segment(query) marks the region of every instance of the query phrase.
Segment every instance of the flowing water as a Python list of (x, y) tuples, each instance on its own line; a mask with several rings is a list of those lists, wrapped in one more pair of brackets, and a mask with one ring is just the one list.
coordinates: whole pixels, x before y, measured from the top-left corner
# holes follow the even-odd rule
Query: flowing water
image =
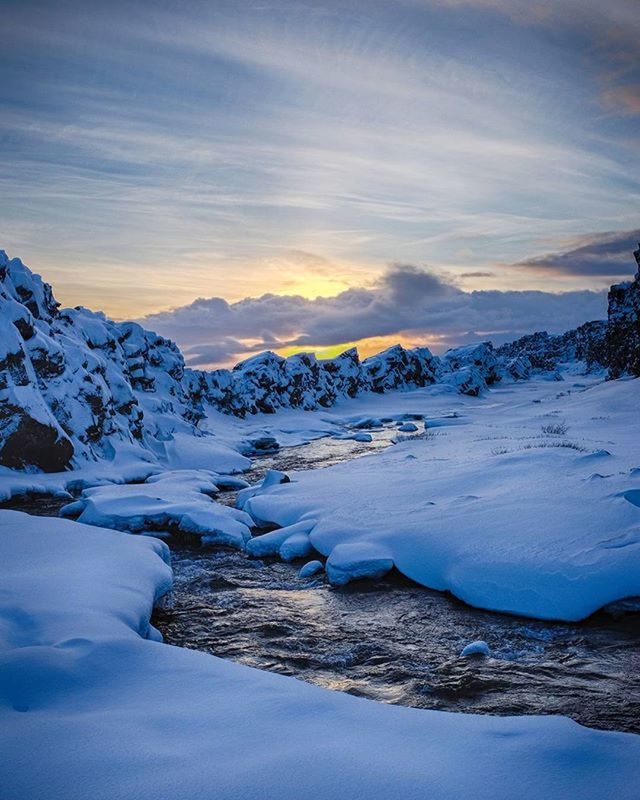
[[(581, 624), (547, 623), (473, 609), (445, 594), (418, 587), (395, 572), (379, 583), (362, 582), (338, 589), (329, 586), (323, 574), (300, 580), (298, 566), (271, 560), (255, 560), (232, 550), (200, 548), (193, 543), (170, 540), (175, 581), (173, 610), (156, 612), (153, 621), (169, 643), (200, 650), (339, 690), (389, 703), (453, 711), (500, 714), (563, 714), (591, 727), (640, 732), (640, 613), (601, 613)], [(389, 444), (395, 432), (389, 427), (375, 433), (373, 443), (325, 439), (257, 459), (248, 479), (255, 481), (270, 467), (285, 470), (322, 467), (365, 454)], [(459, 657), (462, 647), (476, 639), (486, 640), (491, 649), (491, 657)], [(55, 514), (55, 501), (44, 499), (12, 503), (33, 513)], [(235, 495), (227, 492), (218, 499), (231, 504)]]

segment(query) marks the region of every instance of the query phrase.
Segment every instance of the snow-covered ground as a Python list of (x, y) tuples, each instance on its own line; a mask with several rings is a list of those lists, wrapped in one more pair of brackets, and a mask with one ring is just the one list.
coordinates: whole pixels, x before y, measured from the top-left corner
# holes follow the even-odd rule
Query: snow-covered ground
[[(637, 380), (596, 383), (569, 379), (561, 385), (538, 381), (496, 388), (479, 400), (445, 395), (430, 389), (359, 401), (359, 412), (381, 417), (400, 410), (425, 415), (430, 436), (409, 439), (381, 453), (325, 469), (296, 474), (290, 483), (270, 486), (240, 498), (244, 509), (258, 522), (290, 526), (298, 541), (304, 526), (311, 546), (328, 557), (327, 572), (333, 583), (342, 584), (356, 577), (381, 575), (395, 565), (405, 575), (429, 587), (449, 591), (472, 605), (536, 617), (576, 620), (617, 599), (640, 594), (640, 452), (638, 448), (637, 413), (640, 385)], [(286, 548), (286, 531), (277, 532), (281, 543)], [(260, 550), (260, 538), (251, 545)]]
[(563, 717), (493, 717), (443, 713), (378, 704), (158, 642), (148, 620), (152, 607), (171, 587), (166, 546), (159, 541), (61, 520), (36, 518), (4, 510), (0, 514), (0, 560), (3, 575), (0, 605), (0, 748), (2, 797), (8, 800), (123, 800), (172, 797), (256, 800), (296, 800), (308, 796), (327, 800), (392, 798), (454, 800), (469, 797), (491, 800), (563, 800), (567, 798), (634, 800), (637, 796), (637, 767), (640, 757), (640, 737), (589, 730)]
[[(360, 577), (376, 577), (395, 567), (413, 580), (435, 589), (448, 590), (474, 606), (543, 618), (578, 620), (615, 600), (640, 594), (640, 455), (637, 425), (640, 380), (604, 381), (567, 372), (563, 382), (541, 379), (498, 385), (478, 398), (465, 396), (443, 385), (381, 395), (370, 393), (338, 403), (330, 410), (305, 411), (292, 409), (238, 419), (209, 408), (205, 424), (210, 435), (198, 438), (178, 434), (165, 443), (163, 460), (123, 453), (110, 463), (93, 463), (72, 472), (44, 475), (0, 470), (0, 497), (32, 491), (44, 493), (146, 479), (146, 484), (88, 489), (67, 511), (83, 521), (124, 530), (161, 530), (167, 526), (240, 547), (248, 540), (248, 516), (232, 512), (211, 499), (218, 481), (228, 485), (233, 479), (222, 474), (245, 469), (251, 462), (243, 455), (257, 439), (271, 437), (288, 447), (322, 436), (340, 437), (362, 433), (378, 438), (380, 421), (397, 426), (397, 444), (385, 451), (325, 469), (290, 475), (291, 483), (271, 485), (241, 493), (239, 503), (255, 522), (274, 524), (284, 529), (250, 540), (246, 545), (253, 555), (278, 554), (287, 559), (307, 556), (314, 549), (328, 557), (327, 574), (335, 585)], [(402, 432), (409, 419), (418, 432)]]

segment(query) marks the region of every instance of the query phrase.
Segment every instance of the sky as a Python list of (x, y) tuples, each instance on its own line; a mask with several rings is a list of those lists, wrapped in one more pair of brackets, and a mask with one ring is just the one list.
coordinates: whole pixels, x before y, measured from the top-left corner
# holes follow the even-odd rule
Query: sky
[(442, 349), (482, 338), (504, 341), (535, 329), (563, 330), (606, 313), (606, 287), (633, 274), (631, 252), (640, 236), (640, 3), (636, 0), (301, 0), (38, 2), (0, 2), (3, 43), (0, 53), (0, 246), (45, 276), (64, 305), (86, 305), (118, 319), (133, 318), (177, 340), (194, 366), (227, 365), (266, 347), (285, 354), (306, 348), (327, 357), (355, 343), (365, 355), (395, 342)]

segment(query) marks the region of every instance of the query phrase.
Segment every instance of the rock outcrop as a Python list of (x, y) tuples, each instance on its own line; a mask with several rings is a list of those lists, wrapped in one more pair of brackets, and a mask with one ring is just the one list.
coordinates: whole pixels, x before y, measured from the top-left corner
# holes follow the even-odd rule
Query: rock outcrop
[(0, 466), (58, 471), (81, 460), (111, 458), (124, 445), (147, 449), (157, 454), (176, 432), (204, 435), (197, 427), (209, 407), (236, 416), (274, 412), (282, 408), (317, 409), (364, 392), (384, 393), (441, 383), (467, 395), (478, 395), (499, 380), (523, 380), (537, 372), (555, 374), (560, 363), (581, 359), (589, 369), (608, 366), (611, 378), (625, 374), (640, 375), (640, 248), (635, 253), (639, 271), (634, 280), (610, 288), (608, 322), (594, 321), (556, 337), (540, 331), (495, 349), (489, 341), (450, 350), (439, 358), (424, 347), (406, 349), (398, 344), (361, 362), (355, 347), (330, 360), (319, 360), (310, 352), (284, 358), (270, 351), (251, 357), (230, 370), (197, 371), (187, 368), (176, 344), (132, 322), (118, 323), (83, 307), (60, 309), (49, 285), (17, 259), (10, 259), (0, 250)]
[[(35, 467), (47, 471), (58, 471), (68, 466), (72, 459), (97, 459), (111, 456), (118, 445), (124, 442), (144, 447), (144, 437), (167, 436), (179, 425), (192, 430), (200, 412), (180, 383), (185, 369), (182, 356), (174, 344), (131, 323), (121, 325), (82, 307), (60, 310), (50, 286), (16, 259), (9, 260), (4, 252), (0, 250), (0, 464), (11, 467)], [(139, 397), (146, 394), (149, 402), (141, 402)]]
[(441, 362), (426, 348), (406, 349), (398, 345), (361, 362), (356, 349), (351, 349), (331, 360), (319, 360), (311, 353), (303, 353), (284, 358), (270, 351), (259, 354), (239, 363), (231, 370), (199, 371), (187, 369), (185, 380), (199, 401), (213, 406), (218, 410), (240, 416), (258, 413), (272, 413), (281, 408), (300, 408), (308, 410), (331, 406), (340, 398), (354, 397), (364, 391), (383, 392), (427, 385), (437, 381)]
[(545, 331), (536, 332), (500, 346), (496, 351), (499, 358), (507, 363), (515, 358), (527, 359), (533, 372), (554, 372), (561, 364), (573, 361), (583, 361), (588, 371), (607, 366), (607, 336), (608, 322), (599, 320), (588, 322), (577, 328), (558, 335), (551, 335)]
[(455, 387), (459, 392), (472, 396), (477, 396), (489, 386), (501, 380), (504, 374), (501, 368), (501, 364), (490, 341), (449, 350), (441, 357), (441, 376), (442, 382)]
[(640, 244), (634, 255), (637, 265), (637, 271), (633, 280), (611, 286), (608, 297), (608, 310), (607, 353), (610, 378), (614, 379), (626, 374), (640, 377)]
[(506, 370), (516, 379), (523, 365), (515, 363), (517, 359), (526, 359), (534, 373), (553, 373), (561, 364), (573, 361), (583, 361), (588, 371), (606, 368), (608, 379), (615, 379), (625, 375), (640, 376), (640, 245), (634, 252), (637, 270), (633, 280), (611, 286), (608, 296), (608, 319), (588, 322), (561, 335), (551, 335), (544, 331), (533, 333), (501, 346), (496, 351), (499, 358), (506, 363)]

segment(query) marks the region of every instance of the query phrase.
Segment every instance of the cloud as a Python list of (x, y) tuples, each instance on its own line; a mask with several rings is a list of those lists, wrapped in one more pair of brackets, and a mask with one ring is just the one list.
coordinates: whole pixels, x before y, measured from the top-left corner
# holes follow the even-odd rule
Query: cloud
[[(637, 4), (616, 0), (469, 0), (348, 3), (338, 0), (190, 3), (166, 0), (149, 11), (144, 3), (13, 2), (4, 16), (0, 105), (4, 130), (2, 189), (5, 247), (38, 264), (70, 302), (103, 306), (111, 315), (133, 315), (218, 294), (233, 299), (266, 291), (311, 294), (296, 278), (302, 268), (325, 278), (317, 293), (330, 294), (362, 281), (351, 265), (364, 265), (376, 274), (395, 258), (463, 270), (489, 270), (533, 252), (541, 236), (560, 241), (576, 230), (631, 228), (638, 187), (637, 152), (632, 152), (633, 119), (612, 112), (632, 96), (613, 92), (606, 115), (598, 105), (599, 92), (634, 84), (632, 43), (639, 42)], [(287, 250), (293, 262), (265, 274), (264, 262)], [(345, 265), (339, 281), (331, 282), (333, 264)], [(609, 83), (598, 82), (603, 70), (612, 76)], [(131, 291), (147, 284), (150, 292)]]
[(246, 345), (237, 339), (227, 337), (213, 343), (205, 343), (191, 346), (186, 349), (184, 354), (186, 359), (190, 366), (194, 367), (219, 364), (225, 364), (234, 359), (237, 354), (246, 350)]
[(606, 293), (590, 291), (575, 291), (556, 294), (539, 291), (464, 291), (433, 272), (410, 264), (393, 265), (372, 286), (352, 288), (333, 297), (309, 299), (300, 296), (267, 294), (230, 303), (219, 297), (197, 300), (187, 306), (145, 317), (141, 324), (173, 339), (184, 349), (188, 363), (194, 366), (226, 364), (259, 350), (299, 347), (311, 349), (389, 336), (435, 344), (441, 349), (475, 340), (491, 339), (502, 342), (535, 330), (562, 331), (606, 314)]
[(388, 292), (389, 299), (399, 305), (412, 307), (427, 303), (435, 299), (448, 297), (460, 293), (452, 285), (448, 284), (431, 272), (409, 264), (396, 264), (380, 279), (379, 284), (383, 292)]
[(514, 265), (542, 272), (556, 273), (572, 276), (597, 276), (622, 277), (633, 271), (632, 253), (640, 239), (640, 229), (619, 232), (607, 232), (580, 237), (576, 241), (577, 246), (562, 252), (551, 253), (523, 260)]

